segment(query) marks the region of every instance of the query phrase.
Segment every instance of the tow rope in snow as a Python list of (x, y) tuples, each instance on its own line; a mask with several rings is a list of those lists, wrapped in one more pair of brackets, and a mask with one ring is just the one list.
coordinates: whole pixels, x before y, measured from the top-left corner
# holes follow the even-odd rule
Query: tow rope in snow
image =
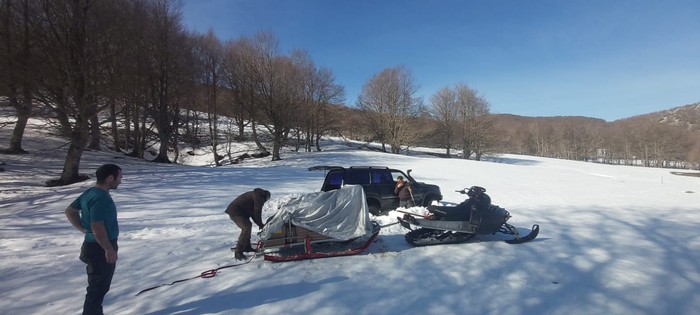
[(380, 228), (383, 228), (395, 225), (401, 223), (398, 221), (396, 222), (383, 225), (380, 226)]
[(164, 286), (171, 286), (178, 283), (198, 278), (211, 278), (217, 275), (218, 271), (229, 268), (244, 265), (250, 263), (257, 255), (257, 253), (260, 248), (260, 244), (258, 244), (258, 247), (252, 256), (246, 261), (242, 263), (236, 264), (232, 264), (223, 266), (213, 269), (208, 270), (203, 272), (199, 275), (189, 278), (182, 279), (174, 281), (170, 283), (165, 283), (155, 286), (142, 290), (135, 295), (137, 296), (148, 291)]

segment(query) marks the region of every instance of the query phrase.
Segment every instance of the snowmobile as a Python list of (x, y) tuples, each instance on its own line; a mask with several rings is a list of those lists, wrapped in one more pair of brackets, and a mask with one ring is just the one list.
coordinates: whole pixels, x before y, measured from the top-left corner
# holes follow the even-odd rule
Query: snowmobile
[(396, 217), (402, 226), (410, 230), (405, 236), (406, 241), (413, 246), (423, 246), (443, 244), (455, 244), (465, 242), (477, 235), (484, 235), (500, 233), (515, 237), (504, 241), (510, 244), (519, 244), (535, 239), (539, 232), (539, 225), (535, 224), (527, 235), (521, 236), (517, 228), (506, 222), (512, 217), (507, 210), (491, 203), (490, 197), (486, 194), (483, 187), (473, 186), (468, 189), (457, 190), (455, 191), (469, 196), (465, 201), (455, 206), (438, 206), (432, 205), (425, 208), (429, 211), (424, 215), (403, 211), (404, 217)]
[(278, 262), (352, 255), (365, 251), (378, 235), (381, 228), (377, 222), (371, 221), (362, 185), (347, 185), (342, 188), (326, 192), (316, 192), (299, 196), (280, 205), (277, 211), (267, 222), (264, 227), (258, 235), (260, 240), (257, 246), (256, 253), (264, 253), (264, 260)]

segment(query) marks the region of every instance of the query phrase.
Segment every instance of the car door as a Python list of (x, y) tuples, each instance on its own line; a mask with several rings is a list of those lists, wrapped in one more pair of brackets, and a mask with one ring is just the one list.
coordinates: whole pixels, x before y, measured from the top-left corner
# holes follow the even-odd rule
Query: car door
[(412, 184), (412, 197), (416, 205), (422, 205), (422, 201), (426, 193), (426, 191), (423, 185), (418, 183), (415, 179), (409, 176), (404, 178), (407, 178)]
[(384, 210), (389, 210), (397, 208), (399, 203), (398, 196), (394, 194), (395, 182), (389, 169), (373, 169), (371, 173), (372, 185), (379, 195), (380, 199), (381, 209)]

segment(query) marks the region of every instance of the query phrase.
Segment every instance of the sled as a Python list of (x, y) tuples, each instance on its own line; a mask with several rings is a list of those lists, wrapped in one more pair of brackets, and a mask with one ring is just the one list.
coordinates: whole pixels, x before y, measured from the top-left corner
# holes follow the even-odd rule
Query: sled
[[(491, 205), (483, 210), (478, 210), (474, 207), (468, 208), (461, 205), (455, 206), (431, 206), (427, 208), (430, 214), (426, 217), (419, 214), (404, 211), (400, 211), (405, 216), (396, 218), (402, 226), (410, 230), (405, 236), (406, 241), (413, 246), (423, 246), (443, 244), (455, 244), (465, 242), (477, 235), (486, 235), (499, 233), (514, 237), (504, 241), (510, 244), (521, 244), (535, 239), (539, 232), (539, 225), (535, 224), (527, 235), (521, 236), (517, 228), (506, 222), (512, 217), (508, 211), (496, 205)], [(467, 194), (467, 190), (463, 189), (457, 192)]]
[(264, 260), (278, 262), (354, 255), (365, 251), (376, 238), (381, 230), (379, 224), (370, 220), (367, 204), (362, 187), (357, 185), (348, 185), (340, 189), (327, 192), (310, 193), (296, 197), (280, 205), (276, 214), (271, 217), (258, 235), (260, 240), (256, 252), (264, 253)]
[(275, 262), (282, 262), (311, 259), (345, 256), (358, 254), (365, 251), (376, 238), (381, 230), (376, 222), (372, 221), (373, 229), (372, 233), (367, 236), (344, 241), (328, 237), (310, 230), (289, 224), (285, 225), (284, 229), (276, 233), (276, 237), (271, 238), (265, 241), (259, 241), (258, 246), (259, 250), (264, 253), (264, 260)]

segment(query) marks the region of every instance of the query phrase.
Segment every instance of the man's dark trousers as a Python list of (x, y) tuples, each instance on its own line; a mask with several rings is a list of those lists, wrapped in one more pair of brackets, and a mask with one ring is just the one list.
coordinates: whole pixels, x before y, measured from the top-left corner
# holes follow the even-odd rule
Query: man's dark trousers
[[(109, 264), (106, 262), (105, 253), (101, 246), (96, 242), (83, 242), (81, 249), (80, 260), (86, 263), (86, 271), (88, 278), (88, 282), (83, 309), (83, 315), (103, 315), (102, 305), (104, 297), (109, 290), (115, 270), (116, 264)], [(117, 240), (110, 240), (114, 249), (117, 250)]]

